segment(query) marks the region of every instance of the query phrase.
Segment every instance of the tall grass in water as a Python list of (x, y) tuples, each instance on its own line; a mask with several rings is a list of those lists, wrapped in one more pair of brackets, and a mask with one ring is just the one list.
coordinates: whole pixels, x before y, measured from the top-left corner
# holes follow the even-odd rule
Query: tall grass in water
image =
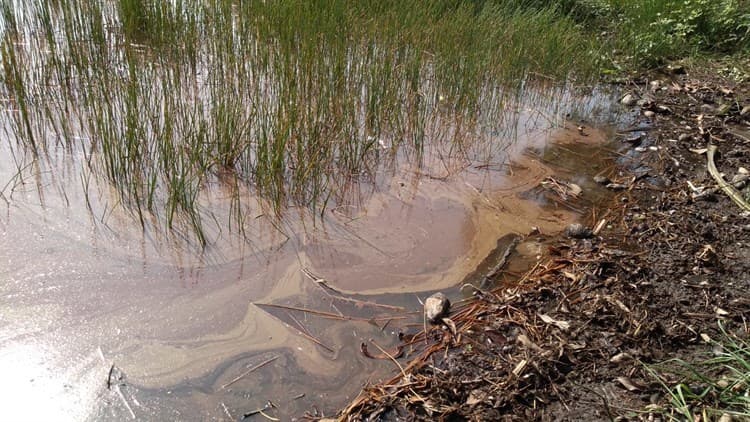
[(41, 156), (51, 144), (61, 144), (86, 156), (85, 162), (116, 189), (122, 202), (145, 224), (152, 220), (162, 221), (170, 228), (187, 225), (205, 242), (198, 199), (206, 184), (224, 180), (251, 186), (279, 211), (288, 204), (323, 205), (337, 196), (349, 181), (375, 175), (381, 163), (403, 153), (417, 158), (432, 143), (447, 142), (460, 151), (466, 139), (446, 135), (448, 127), (464, 126), (467, 133), (477, 133), (476, 122), (492, 122), (491, 131), (503, 130), (506, 104), (538, 78), (563, 82), (577, 69), (577, 76), (589, 76), (592, 47), (572, 21), (553, 8), (535, 7), (515, 1), (422, 1), (324, 0), (259, 1), (191, 0), (41, 1), (2, 0), (2, 91), (15, 102), (12, 132), (15, 140)]

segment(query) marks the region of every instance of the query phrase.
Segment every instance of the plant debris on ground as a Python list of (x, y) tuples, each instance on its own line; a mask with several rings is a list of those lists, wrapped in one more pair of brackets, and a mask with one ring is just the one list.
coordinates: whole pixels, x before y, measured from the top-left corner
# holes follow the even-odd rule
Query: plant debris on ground
[[(487, 291), (475, 288), (474, 300), (455, 309), (447, 318), (418, 335), (422, 353), (403, 366), (393, 379), (368, 387), (337, 416), (342, 420), (720, 420), (742, 420), (750, 414), (748, 402), (747, 317), (750, 309), (750, 215), (741, 205), (748, 198), (747, 177), (750, 159), (750, 88), (747, 83), (719, 75), (716, 65), (703, 71), (670, 66), (635, 79), (623, 88), (633, 100), (634, 126), (617, 134), (621, 157), (614, 173), (599, 176), (600, 181), (628, 180), (615, 194), (610, 210), (593, 221), (595, 236), (555, 238), (546, 256), (514, 286)], [(725, 181), (718, 183), (711, 175), (706, 152), (714, 147), (718, 152), (715, 162)], [(741, 196), (733, 200), (720, 185), (729, 185)]]

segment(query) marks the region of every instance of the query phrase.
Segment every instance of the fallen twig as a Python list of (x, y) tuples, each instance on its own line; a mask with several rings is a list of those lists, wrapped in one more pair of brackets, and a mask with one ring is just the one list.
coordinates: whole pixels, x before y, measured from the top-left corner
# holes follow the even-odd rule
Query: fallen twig
[(115, 385), (115, 390), (118, 395), (126, 408), (129, 412), (131, 416), (131, 418), (135, 420), (136, 416), (134, 412), (128, 402), (121, 390), (118, 384)]
[(336, 353), (332, 347), (328, 346), (316, 337), (311, 334), (303, 325), (300, 321), (296, 319), (293, 315), (287, 312), (287, 314), (294, 322), (298, 326), (298, 330), (304, 337), (308, 339), (332, 353)]
[(279, 421), (279, 419), (273, 417), (263, 412), (273, 408), (277, 407), (269, 400), (262, 408), (259, 408), (244, 414), (243, 415), (242, 419), (244, 419), (254, 415), (259, 414), (270, 420), (275, 421)]
[(240, 380), (244, 377), (256, 370), (278, 359), (278, 355), (272, 357), (261, 363), (251, 368), (222, 386), (221, 389), (224, 389)]
[(308, 268), (304, 268), (300, 271), (322, 289), (324, 293), (330, 297), (335, 299), (360, 305), (376, 307), (397, 311), (403, 311), (406, 310), (402, 307), (384, 304), (352, 298), (343, 295), (342, 293), (330, 286), (326, 280), (315, 275)]
[(379, 317), (365, 318), (342, 315), (339, 315), (327, 312), (304, 308), (273, 304), (257, 303), (253, 304), (259, 307), (265, 307), (302, 312), (326, 318), (338, 320), (357, 321), (368, 322), (404, 319), (407, 317), (393, 317), (395, 316)]
[(710, 144), (707, 149), (707, 164), (708, 170), (711, 175), (718, 184), (721, 189), (741, 208), (746, 211), (750, 211), (750, 205), (735, 188), (724, 180), (718, 171), (714, 162), (714, 156), (718, 148), (716, 145)]
[(403, 366), (396, 360), (394, 356), (390, 354), (376, 343), (373, 339), (370, 339), (370, 342), (374, 345), (394, 363), (400, 369), (401, 373), (404, 378), (404, 380), (408, 379), (406, 372), (404, 370)]
[[(373, 359), (387, 359), (400, 358), (403, 354), (404, 344), (398, 346), (396, 352), (391, 354), (387, 353), (383, 353), (382, 355), (374, 355), (369, 352), (367, 345), (364, 341), (360, 345), (360, 350), (363, 355), (368, 358)], [(371, 339), (370, 341), (374, 343)], [(376, 347), (380, 347), (376, 345)]]
[(115, 367), (115, 365), (116, 364), (112, 363), (109, 370), (107, 378), (107, 389), (110, 390), (112, 386), (112, 378)]

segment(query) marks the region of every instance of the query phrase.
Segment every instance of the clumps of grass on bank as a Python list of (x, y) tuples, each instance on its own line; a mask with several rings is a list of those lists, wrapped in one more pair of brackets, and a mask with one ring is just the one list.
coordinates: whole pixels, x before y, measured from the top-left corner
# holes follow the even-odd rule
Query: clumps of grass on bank
[(610, 54), (604, 62), (612, 62), (625, 69), (637, 69), (658, 65), (666, 61), (710, 54), (747, 54), (750, 50), (750, 2), (746, 0), (566, 0), (559, 2), (561, 9), (593, 33), (599, 33), (604, 43), (609, 47), (602, 50)]
[(722, 338), (718, 340), (705, 339), (714, 347), (710, 357), (698, 362), (688, 362), (681, 359), (672, 359), (657, 365), (647, 366), (647, 371), (663, 386), (668, 402), (665, 406), (652, 405), (649, 410), (666, 416), (671, 420), (716, 420), (725, 415), (746, 420), (750, 419), (750, 345), (747, 341), (730, 334), (721, 327)]

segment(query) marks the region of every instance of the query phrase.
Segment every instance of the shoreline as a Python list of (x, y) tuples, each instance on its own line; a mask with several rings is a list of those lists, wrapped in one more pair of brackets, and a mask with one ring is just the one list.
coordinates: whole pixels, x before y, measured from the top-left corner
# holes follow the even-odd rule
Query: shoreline
[[(652, 130), (619, 134), (621, 156), (616, 173), (607, 176), (621, 185), (607, 213), (591, 217), (590, 228), (605, 219), (600, 233), (586, 239), (556, 238), (548, 256), (522, 277), (523, 283), (516, 289), (475, 290), (474, 299), (452, 311), (449, 321), (419, 334), (427, 344), (415, 358), (401, 365), (401, 372), (386, 382), (368, 387), (336, 417), (340, 420), (428, 420), (451, 417), (460, 420), (635, 420), (679, 415), (662, 381), (677, 382), (666, 370), (656, 377), (652, 369), (668, 359), (680, 358), (688, 362), (702, 360), (724, 332), (741, 340), (748, 336), (744, 315), (750, 314), (750, 301), (746, 293), (750, 284), (750, 217), (716, 186), (707, 169), (706, 156), (700, 154), (707, 144), (716, 145), (723, 154), (715, 163), (731, 179), (740, 167), (750, 165), (750, 142), (741, 135), (750, 125), (750, 114), (740, 114), (748, 104), (748, 83), (736, 83), (713, 72), (675, 74), (667, 68), (633, 80), (631, 93), (639, 102), (623, 106), (640, 112), (634, 124), (652, 121)], [(711, 403), (695, 404), (695, 414), (711, 409)]]

